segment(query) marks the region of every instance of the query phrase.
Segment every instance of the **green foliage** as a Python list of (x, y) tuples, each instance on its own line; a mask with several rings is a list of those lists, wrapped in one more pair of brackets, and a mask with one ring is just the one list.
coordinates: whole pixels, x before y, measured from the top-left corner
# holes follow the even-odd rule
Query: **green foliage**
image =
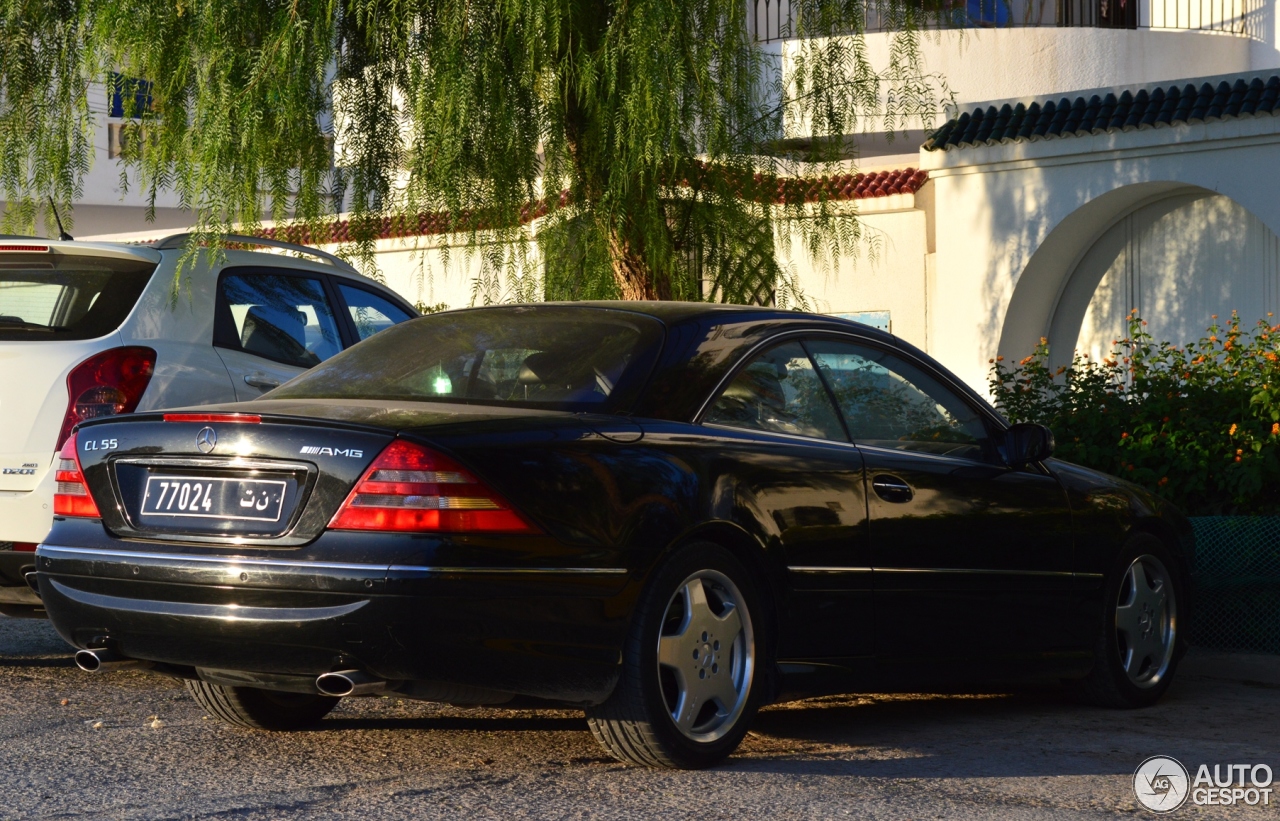
[[(0, 173), (10, 229), (29, 228), (46, 193), (65, 203), (75, 198), (91, 155), (88, 138), (110, 72), (151, 81), (152, 106), (129, 111), (121, 182), (154, 198), (169, 189), (197, 214), (203, 242), (219, 229), (253, 230), (264, 218), (301, 221), (323, 242), (323, 218), (343, 208), (351, 213), (352, 256), (372, 265), (374, 241), (386, 219), (444, 212), (482, 258), (478, 296), (490, 300), (529, 293), (529, 221), (540, 217), (568, 258), (548, 257), (553, 293), (761, 301), (769, 298), (781, 272), (772, 241), (781, 220), (795, 226), (805, 251), (820, 259), (854, 250), (862, 235), (850, 211), (832, 206), (827, 192), (778, 185), (780, 174), (820, 175), (840, 168), (850, 149), (843, 136), (872, 127), (891, 131), (939, 110), (946, 88), (922, 70), (917, 40), (926, 12), (908, 0), (881, 0), (871, 6), (879, 23), (895, 28), (888, 66), (872, 69), (863, 37), (827, 38), (866, 29), (865, 0), (791, 0), (800, 39), (789, 47), (795, 70), (784, 89), (777, 59), (753, 42), (744, 0), (494, 0), (490, 2), (332, 0), (0, 0)], [(796, 141), (797, 123), (812, 123), (812, 139)]]
[(1280, 327), (1260, 321), (1254, 329), (1242, 329), (1235, 312), (1224, 327), (1215, 323), (1199, 341), (1182, 346), (1154, 341), (1143, 329), (1145, 322), (1131, 313), (1127, 338), (1117, 341), (1112, 357), (1099, 363), (1076, 354), (1072, 366), (1052, 372), (1048, 366), (1048, 347), (1044, 339), (1033, 354), (1012, 367), (993, 360), (990, 384), (997, 405), (1010, 420), (1041, 422), (1053, 429), (1060, 458), (1121, 476), (1168, 498), (1191, 515), (1280, 514)]

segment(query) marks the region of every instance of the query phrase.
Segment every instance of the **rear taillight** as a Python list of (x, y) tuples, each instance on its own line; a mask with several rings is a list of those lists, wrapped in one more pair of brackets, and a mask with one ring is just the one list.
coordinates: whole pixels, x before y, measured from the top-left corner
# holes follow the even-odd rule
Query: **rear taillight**
[(329, 525), (330, 529), (417, 532), (473, 533), (482, 532), (533, 533), (540, 532), (500, 497), (453, 460), (427, 448), (397, 439), (383, 450), (362, 477)]
[(76, 437), (73, 433), (64, 443), (59, 454), (59, 462), (56, 473), (56, 486), (54, 498), (54, 514), (62, 516), (100, 518), (100, 513), (92, 497), (89, 493), (80, 465), (76, 443)]
[(156, 352), (148, 347), (130, 346), (106, 350), (89, 358), (72, 369), (67, 379), (69, 402), (60, 433), (57, 447), (62, 448), (75, 424), (97, 417), (134, 412), (151, 379), (156, 361)]

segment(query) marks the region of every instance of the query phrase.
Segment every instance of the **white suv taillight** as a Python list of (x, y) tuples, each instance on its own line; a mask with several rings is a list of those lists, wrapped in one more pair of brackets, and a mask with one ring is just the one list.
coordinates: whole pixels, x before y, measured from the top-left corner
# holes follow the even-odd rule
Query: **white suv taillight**
[(100, 512), (87, 487), (80, 465), (76, 443), (76, 437), (73, 433), (64, 443), (59, 454), (59, 462), (55, 478), (56, 484), (54, 499), (54, 514), (62, 516), (96, 518), (100, 518)]
[(104, 351), (87, 359), (75, 367), (67, 377), (69, 401), (56, 447), (61, 448), (76, 424), (97, 417), (132, 412), (136, 409), (148, 385), (154, 371), (157, 355), (153, 349), (141, 346), (125, 346)]
[(539, 529), (525, 519), (500, 497), (453, 460), (427, 448), (402, 440), (396, 440), (386, 447), (367, 470), (330, 523), (329, 529), (422, 532), (475, 533), (481, 532), (538, 533)]

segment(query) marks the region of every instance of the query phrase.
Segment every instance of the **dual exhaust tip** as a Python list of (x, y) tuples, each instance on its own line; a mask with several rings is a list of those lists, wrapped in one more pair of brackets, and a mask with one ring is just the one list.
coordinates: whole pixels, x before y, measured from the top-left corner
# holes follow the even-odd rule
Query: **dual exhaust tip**
[[(315, 685), (320, 694), (333, 697), (343, 697), (375, 694), (388, 690), (388, 683), (359, 670), (346, 670), (322, 674), (315, 680)], [(83, 649), (75, 653), (74, 658), (76, 665), (85, 672), (94, 673), (128, 669), (145, 669), (154, 665), (150, 662), (126, 657), (108, 648)]]

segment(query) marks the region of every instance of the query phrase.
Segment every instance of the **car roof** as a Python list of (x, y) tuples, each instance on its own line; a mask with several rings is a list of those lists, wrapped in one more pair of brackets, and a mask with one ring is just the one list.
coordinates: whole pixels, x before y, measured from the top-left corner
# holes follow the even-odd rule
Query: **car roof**
[(670, 326), (687, 322), (709, 321), (713, 324), (759, 321), (774, 322), (781, 326), (795, 327), (801, 324), (838, 331), (853, 332), (887, 342), (901, 343), (889, 333), (871, 326), (837, 316), (765, 306), (698, 302), (619, 300), (597, 300), (591, 301), (526, 303), (515, 305), (495, 305), (456, 309), (461, 310), (491, 310), (543, 308), (547, 307), (581, 309), (626, 311), (650, 316)]

